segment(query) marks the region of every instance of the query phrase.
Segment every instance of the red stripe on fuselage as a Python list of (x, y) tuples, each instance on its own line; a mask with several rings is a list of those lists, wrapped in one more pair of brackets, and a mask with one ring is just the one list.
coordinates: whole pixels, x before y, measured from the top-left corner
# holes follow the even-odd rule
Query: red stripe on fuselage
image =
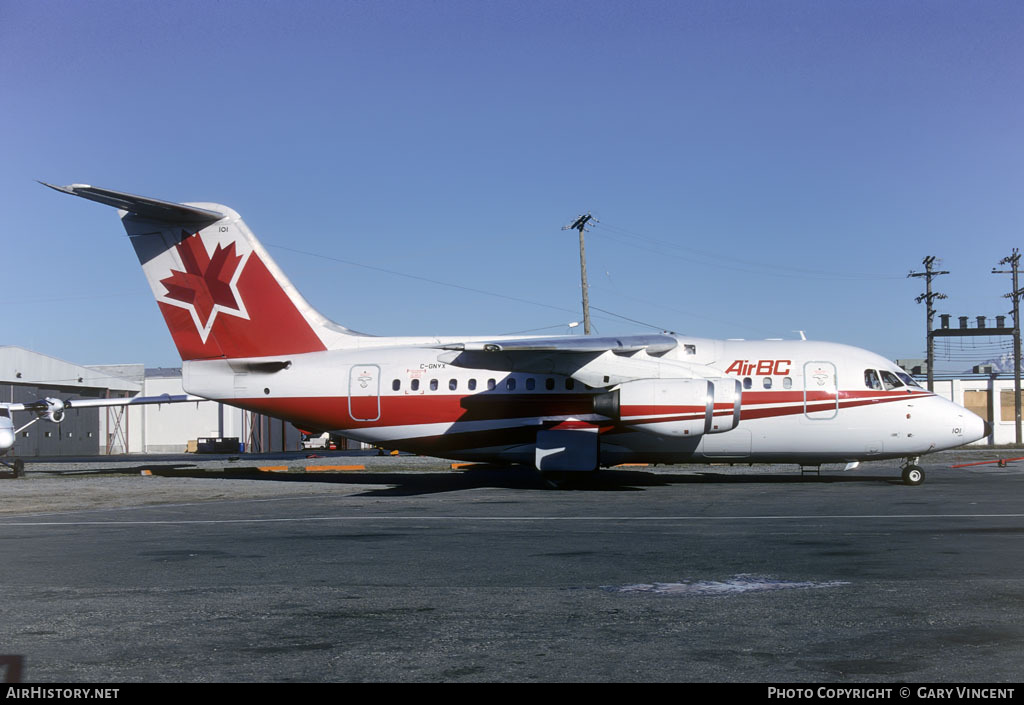
[[(304, 428), (320, 430), (348, 430), (442, 423), (493, 421), (520, 419), (537, 419), (537, 423), (525, 427), (533, 430), (559, 423), (566, 417), (593, 415), (592, 394), (517, 394), (485, 392), (471, 395), (431, 394), (403, 395), (385, 395), (380, 397), (380, 418), (375, 421), (355, 421), (349, 414), (348, 397), (279, 398), (250, 398), (225, 401), (234, 405), (287, 420)], [(828, 393), (810, 393), (806, 402), (802, 391), (790, 392), (748, 392), (744, 394), (740, 419), (749, 420), (827, 411), (836, 408), (835, 396)], [(882, 392), (855, 392), (840, 392), (839, 409), (919, 398), (930, 393)], [(641, 424), (689, 420), (704, 417), (705, 409), (701, 407), (676, 407), (688, 410), (684, 414), (603, 425), (601, 431), (606, 432), (614, 428), (628, 429)], [(733, 414), (732, 404), (718, 404), (712, 416), (721, 417)], [(456, 430), (451, 435), (464, 435)]]

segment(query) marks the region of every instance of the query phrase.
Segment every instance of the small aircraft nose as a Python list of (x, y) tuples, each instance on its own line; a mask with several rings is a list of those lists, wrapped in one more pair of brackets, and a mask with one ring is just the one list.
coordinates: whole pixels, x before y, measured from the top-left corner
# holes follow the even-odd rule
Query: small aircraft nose
[(0, 451), (5, 451), (13, 446), (15, 441), (15, 436), (13, 429), (5, 428), (0, 428)]

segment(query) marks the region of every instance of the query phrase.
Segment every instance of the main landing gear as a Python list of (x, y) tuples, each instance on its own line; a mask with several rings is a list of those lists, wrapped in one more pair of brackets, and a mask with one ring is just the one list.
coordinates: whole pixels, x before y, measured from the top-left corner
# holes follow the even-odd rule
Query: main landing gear
[(904, 484), (914, 486), (922, 484), (925, 478), (925, 474), (922, 468), (918, 465), (919, 457), (913, 457), (907, 459), (906, 463), (903, 467), (902, 474), (902, 480)]
[(0, 459), (0, 464), (12, 470), (14, 478), (21, 478), (25, 476), (24, 465), (24, 461), (19, 458), (15, 458), (11, 463)]

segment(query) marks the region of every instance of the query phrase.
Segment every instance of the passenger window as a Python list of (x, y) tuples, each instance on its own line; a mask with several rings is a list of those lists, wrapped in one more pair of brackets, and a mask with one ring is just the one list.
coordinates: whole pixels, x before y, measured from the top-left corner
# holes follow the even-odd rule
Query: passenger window
[(531, 377), (526, 379), (525, 386), (527, 390), (535, 390), (535, 379)]
[(791, 389), (793, 383), (792, 378), (788, 377), (784, 377), (783, 380), (783, 385), (784, 389)]
[(431, 391), (436, 391), (438, 388), (438, 380), (436, 379), (431, 379), (429, 385)]
[(449, 382), (449, 390), (452, 391), (456, 391), (458, 386), (457, 379), (452, 378)]
[(506, 389), (509, 391), (514, 391), (516, 387), (516, 379), (511, 376), (506, 379)]
[(770, 377), (767, 377), (763, 378), (763, 388), (766, 389), (771, 389), (772, 387), (772, 380)]
[(468, 388), (471, 392), (475, 390), (477, 385), (477, 381), (475, 378), (471, 378), (468, 382)]
[(571, 378), (566, 378), (565, 383), (565, 389), (568, 390), (573, 390), (574, 388), (574, 380)]
[(495, 379), (491, 378), (487, 380), (487, 390), (495, 390), (496, 388), (496, 383)]
[(696, 346), (692, 344), (684, 344), (684, 354), (689, 355), (696, 355)]
[(882, 390), (882, 386), (875, 369), (866, 369), (864, 373), (864, 381), (867, 388), (874, 390)]
[(880, 373), (886, 390), (893, 390), (904, 386), (903, 382), (894, 374), (883, 369)]
[(395, 379), (394, 381), (393, 379), (392, 387), (393, 391), (399, 391), (401, 387), (401, 383), (399, 379)]
[(743, 388), (748, 390), (752, 388), (752, 379), (749, 377), (745, 377), (743, 380)]
[(420, 384), (420, 380), (418, 379), (412, 379), (411, 382), (411, 391), (415, 391), (419, 390)]
[(548, 390), (554, 390), (555, 386), (555, 380), (552, 378), (546, 378), (545, 384), (545, 388)]

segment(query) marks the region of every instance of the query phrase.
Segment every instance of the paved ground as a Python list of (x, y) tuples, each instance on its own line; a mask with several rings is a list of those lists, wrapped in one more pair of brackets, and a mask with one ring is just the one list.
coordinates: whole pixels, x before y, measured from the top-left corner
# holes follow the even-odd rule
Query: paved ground
[(0, 586), (6, 597), (0, 622), (0, 653), (25, 656), (25, 680), (38, 681), (862, 681), (956, 682), (1021, 680), (1024, 653), (1024, 464), (950, 469), (949, 465), (992, 457), (990, 451), (935, 455), (924, 464), (929, 479), (920, 487), (902, 486), (895, 463), (870, 464), (854, 472), (828, 471), (820, 478), (801, 478), (792, 466), (632, 468), (608, 471), (567, 491), (551, 491), (533, 472), (485, 467), (452, 473), (446, 460), (333, 456), (308, 463), (366, 465), (363, 471), (305, 475), (258, 472), (256, 465), (305, 466), (303, 457), (197, 461), (190, 456), (29, 464), (27, 479), (0, 481)]

